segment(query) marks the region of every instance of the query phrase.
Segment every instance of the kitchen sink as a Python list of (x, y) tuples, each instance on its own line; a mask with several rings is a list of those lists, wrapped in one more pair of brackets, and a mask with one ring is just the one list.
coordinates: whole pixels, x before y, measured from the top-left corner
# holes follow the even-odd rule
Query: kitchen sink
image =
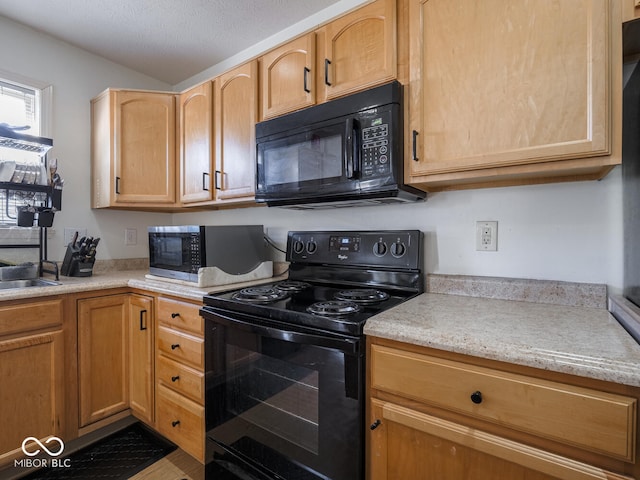
[(0, 290), (1, 290), (30, 287), (36, 287), (53, 286), (60, 285), (60, 283), (54, 281), (37, 278), (35, 279), (28, 279), (12, 280), (0, 281)]

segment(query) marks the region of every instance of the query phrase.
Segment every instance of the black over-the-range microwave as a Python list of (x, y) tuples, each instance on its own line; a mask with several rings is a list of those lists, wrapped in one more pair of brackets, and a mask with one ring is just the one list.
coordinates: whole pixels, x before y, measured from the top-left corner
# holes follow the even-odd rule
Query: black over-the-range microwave
[(285, 206), (302, 209), (363, 204), (376, 204), (421, 201), (427, 196), (424, 192), (404, 184), (402, 85), (394, 81), (371, 89), (256, 124), (257, 171), (255, 200), (271, 206)]

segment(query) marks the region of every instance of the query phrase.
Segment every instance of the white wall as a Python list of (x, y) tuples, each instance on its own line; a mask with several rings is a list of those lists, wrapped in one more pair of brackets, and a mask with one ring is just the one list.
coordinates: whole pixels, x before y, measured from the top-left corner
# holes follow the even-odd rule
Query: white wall
[[(65, 180), (63, 211), (56, 216), (54, 234), (50, 244), (50, 258), (61, 258), (64, 247), (62, 237), (64, 227), (86, 227), (91, 235), (102, 237), (98, 258), (133, 258), (147, 255), (145, 236), (147, 224), (264, 224), (270, 236), (283, 245), (287, 230), (302, 229), (375, 229), (414, 228), (424, 231), (426, 239), (425, 271), (432, 273), (467, 274), (606, 283), (615, 292), (622, 287), (622, 210), (620, 172), (618, 167), (602, 181), (557, 184), (450, 192), (434, 194), (423, 204), (339, 209), (305, 212), (263, 207), (171, 215), (140, 212), (96, 211), (90, 209), (89, 187), (90, 131), (89, 100), (107, 86), (133, 88), (167, 89), (171, 87), (18, 25), (0, 17), (0, 41), (12, 47), (0, 50), (0, 68), (51, 83), (54, 87), (53, 155), (60, 159), (60, 171)], [(284, 40), (362, 2), (358, 0), (343, 0), (333, 8), (298, 25), (225, 62), (214, 66), (172, 89), (179, 90), (189, 87), (255, 55)], [(475, 252), (475, 224), (476, 220), (498, 220), (498, 252)], [(124, 246), (124, 227), (137, 227), (138, 245), (133, 247)]]

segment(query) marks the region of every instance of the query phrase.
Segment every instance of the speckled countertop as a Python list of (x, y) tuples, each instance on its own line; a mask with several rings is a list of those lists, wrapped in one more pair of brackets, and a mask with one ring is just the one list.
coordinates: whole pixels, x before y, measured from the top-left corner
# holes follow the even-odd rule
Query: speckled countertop
[(437, 293), (426, 293), (368, 319), (364, 334), (447, 351), (633, 386), (640, 386), (640, 347), (605, 308), (553, 304)]

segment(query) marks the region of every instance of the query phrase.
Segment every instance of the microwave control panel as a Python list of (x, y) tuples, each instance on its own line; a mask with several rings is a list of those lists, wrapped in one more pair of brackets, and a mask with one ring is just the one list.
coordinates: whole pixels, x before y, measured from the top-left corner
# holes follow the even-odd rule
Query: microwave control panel
[(202, 264), (201, 260), (200, 235), (199, 233), (195, 233), (190, 235), (190, 243), (189, 247), (190, 253), (190, 261), (191, 259), (190, 269), (192, 273), (197, 273), (199, 269)]
[(369, 126), (363, 126), (362, 130), (361, 171), (362, 178), (385, 176), (391, 173), (391, 165), (390, 158), (391, 154), (389, 146), (389, 124), (385, 114), (366, 119)]

